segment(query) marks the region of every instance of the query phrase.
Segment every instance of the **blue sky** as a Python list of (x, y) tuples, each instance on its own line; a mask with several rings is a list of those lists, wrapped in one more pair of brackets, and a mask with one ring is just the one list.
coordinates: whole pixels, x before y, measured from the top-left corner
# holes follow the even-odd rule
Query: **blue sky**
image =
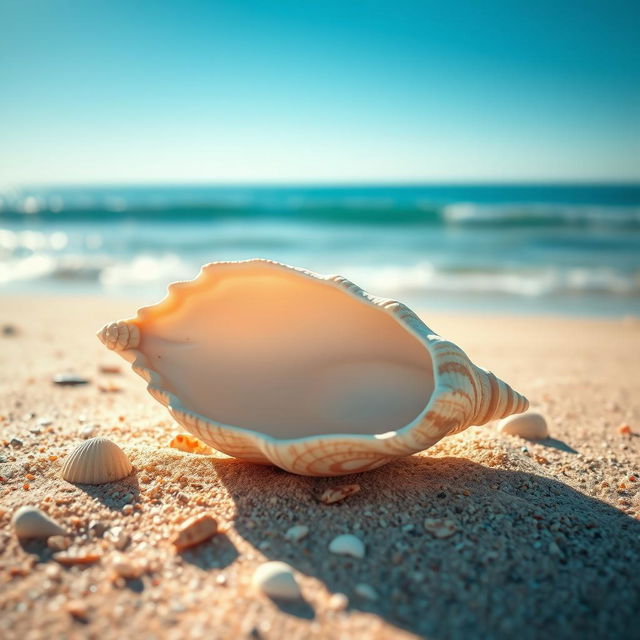
[(216, 2), (0, 0), (0, 183), (215, 182), (315, 182), (640, 180), (640, 2), (610, 0), (466, 1), (245, 1)]

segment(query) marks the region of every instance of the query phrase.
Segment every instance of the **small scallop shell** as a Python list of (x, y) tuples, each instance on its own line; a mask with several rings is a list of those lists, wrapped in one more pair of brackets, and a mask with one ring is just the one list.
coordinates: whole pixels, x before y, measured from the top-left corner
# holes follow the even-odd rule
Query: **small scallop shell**
[(502, 420), (499, 427), (499, 431), (504, 434), (513, 435), (532, 440), (537, 440), (547, 438), (549, 433), (545, 418), (539, 413), (533, 411), (522, 414), (514, 415)]
[(62, 470), (62, 477), (70, 483), (91, 484), (102, 484), (119, 480), (129, 475), (132, 471), (132, 466), (126, 455), (116, 444), (104, 437), (97, 437), (88, 440), (75, 449), (66, 460)]
[(23, 506), (18, 509), (13, 516), (12, 523), (17, 537), (21, 539), (45, 539), (55, 535), (67, 535), (67, 531), (38, 508), (30, 506)]
[(302, 597), (300, 589), (292, 569), (288, 564), (278, 561), (270, 561), (259, 566), (254, 573), (252, 580), (252, 584), (272, 599), (291, 600), (297, 600)]

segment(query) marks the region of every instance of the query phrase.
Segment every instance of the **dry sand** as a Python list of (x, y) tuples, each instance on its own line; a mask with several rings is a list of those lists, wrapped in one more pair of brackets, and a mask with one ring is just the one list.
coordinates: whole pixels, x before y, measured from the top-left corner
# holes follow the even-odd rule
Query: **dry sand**
[[(472, 428), (428, 450), (369, 473), (330, 479), (297, 477), (273, 468), (248, 465), (222, 455), (198, 456), (167, 448), (172, 437), (181, 430), (118, 357), (105, 351), (93, 334), (106, 321), (130, 315), (133, 303), (78, 299), (0, 298), (0, 324), (14, 324), (18, 334), (0, 337), (0, 638), (15, 638), (347, 638), (631, 638), (640, 636), (640, 477), (640, 437), (619, 435), (617, 426), (626, 422), (640, 435), (640, 325), (637, 321), (426, 315), (431, 328), (461, 345), (477, 363), (490, 368), (522, 392), (547, 416), (553, 438), (540, 444), (496, 434), (495, 425)], [(134, 463), (135, 474), (120, 482), (99, 487), (72, 486), (60, 478), (62, 457), (81, 441), (87, 434), (108, 436), (122, 446)], [(24, 504), (39, 505), (73, 531), (73, 550), (96, 553), (100, 559), (91, 566), (59, 567), (44, 542), (18, 543), (9, 524), (13, 510)], [(252, 571), (266, 559), (283, 560), (295, 568), (306, 602), (293, 606), (278, 605), (251, 590)], [(206, 510), (214, 513), (226, 532), (192, 550), (178, 555), (167, 541), (181, 520)], [(339, 533), (355, 533), (367, 546), (362, 560), (328, 554), (328, 543)], [(319, 503), (316, 497), (326, 488), (349, 482), (359, 483), (362, 491), (333, 506)], [(143, 572), (135, 579), (113, 578), (116, 529), (125, 556)], [(451, 519), (457, 531), (447, 539), (435, 539), (423, 527), (426, 518)], [(90, 384), (70, 389), (52, 385), (52, 375), (67, 370), (89, 377)], [(297, 543), (283, 537), (292, 524), (308, 525), (309, 535)], [(355, 591), (360, 582), (375, 589), (377, 600), (364, 598)], [(123, 367), (120, 376), (99, 373), (100, 362)], [(98, 387), (112, 382), (121, 392), (101, 392)]]

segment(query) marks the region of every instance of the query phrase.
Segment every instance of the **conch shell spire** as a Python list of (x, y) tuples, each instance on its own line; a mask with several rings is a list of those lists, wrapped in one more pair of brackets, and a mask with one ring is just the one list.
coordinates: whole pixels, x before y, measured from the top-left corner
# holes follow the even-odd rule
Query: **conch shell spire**
[(474, 425), (483, 425), (490, 421), (502, 418), (515, 413), (520, 413), (526, 410), (529, 405), (528, 399), (515, 391), (506, 383), (497, 377), (491, 372), (475, 365), (473, 365), (478, 390), (475, 414), (471, 418), (469, 424)]
[(114, 322), (107, 324), (97, 333), (98, 338), (109, 350), (122, 351), (138, 348), (140, 340), (140, 331), (137, 325), (133, 321), (121, 320), (123, 321)]

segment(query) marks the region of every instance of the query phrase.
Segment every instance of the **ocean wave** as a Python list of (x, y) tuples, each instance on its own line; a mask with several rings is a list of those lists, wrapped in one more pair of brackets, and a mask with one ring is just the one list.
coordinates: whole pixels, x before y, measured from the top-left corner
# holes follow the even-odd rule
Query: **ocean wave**
[[(536, 298), (563, 295), (597, 294), (601, 296), (634, 297), (640, 296), (640, 271), (628, 272), (607, 267), (479, 268), (449, 268), (437, 267), (426, 261), (419, 261), (409, 265), (370, 265), (339, 263), (326, 267), (322, 271), (340, 273), (379, 296), (402, 299), (407, 296), (434, 294), (446, 294), (460, 296), (500, 295), (525, 298)], [(168, 253), (161, 255), (141, 254), (128, 259), (117, 259), (104, 255), (54, 255), (36, 254), (0, 261), (0, 285), (10, 287), (31, 281), (45, 281), (70, 285), (74, 283), (91, 283), (104, 292), (115, 294), (146, 290), (155, 295), (160, 295), (165, 289), (168, 282), (191, 279), (198, 273), (199, 265), (175, 254)]]

